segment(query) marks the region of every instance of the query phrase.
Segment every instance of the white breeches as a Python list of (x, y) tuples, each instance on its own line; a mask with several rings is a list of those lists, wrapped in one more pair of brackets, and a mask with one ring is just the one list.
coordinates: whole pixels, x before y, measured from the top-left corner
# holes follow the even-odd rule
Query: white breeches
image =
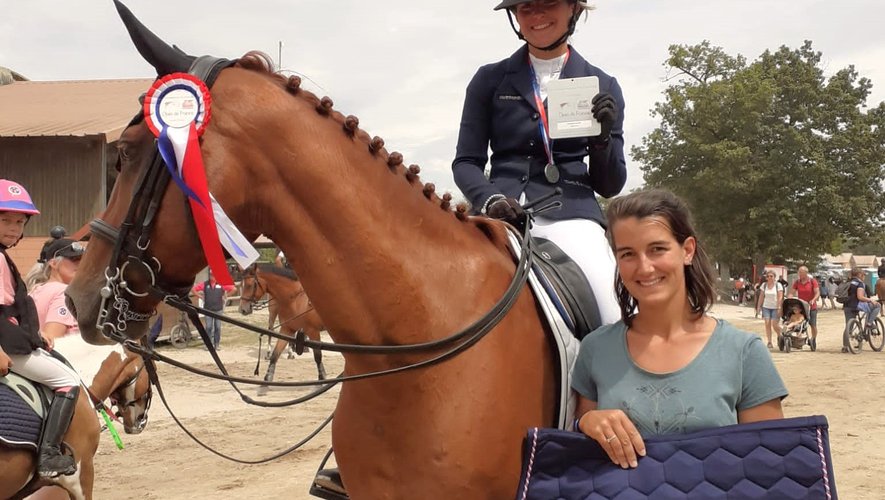
[(586, 219), (553, 220), (539, 217), (535, 219), (531, 234), (552, 241), (574, 260), (583, 271), (592, 289), (596, 299), (603, 324), (612, 324), (621, 319), (620, 309), (614, 293), (615, 261), (603, 228), (596, 222)]
[(8, 355), (12, 361), (11, 371), (29, 379), (54, 389), (77, 386), (80, 380), (76, 372), (42, 349), (37, 349), (26, 355)]

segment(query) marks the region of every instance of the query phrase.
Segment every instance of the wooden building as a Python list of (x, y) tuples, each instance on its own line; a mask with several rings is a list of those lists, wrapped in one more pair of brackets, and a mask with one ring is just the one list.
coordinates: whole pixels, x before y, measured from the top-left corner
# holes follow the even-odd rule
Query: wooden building
[(21, 268), (28, 269), (34, 262), (52, 226), (63, 225), (71, 235), (83, 226), (104, 209), (116, 175), (116, 142), (125, 127), (140, 109), (138, 98), (152, 85), (150, 79), (71, 81), (24, 81), (14, 78), (12, 82), (0, 87), (0, 176), (21, 183), (28, 190), (41, 213), (29, 222), (23, 241), (10, 252)]

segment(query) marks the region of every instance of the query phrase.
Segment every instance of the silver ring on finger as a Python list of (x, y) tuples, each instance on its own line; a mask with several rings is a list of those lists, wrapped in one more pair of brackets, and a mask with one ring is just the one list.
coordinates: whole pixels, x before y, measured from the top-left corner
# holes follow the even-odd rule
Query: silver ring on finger
[(609, 437), (604, 440), (608, 443), (610, 443), (618, 437), (615, 435), (613, 435)]

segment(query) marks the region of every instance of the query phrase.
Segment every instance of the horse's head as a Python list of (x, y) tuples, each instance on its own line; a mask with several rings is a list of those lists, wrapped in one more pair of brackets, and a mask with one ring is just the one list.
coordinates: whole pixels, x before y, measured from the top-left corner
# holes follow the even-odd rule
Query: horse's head
[(257, 276), (257, 266), (253, 265), (248, 268), (243, 274), (242, 289), (240, 299), (239, 310), (241, 314), (248, 315), (252, 313), (254, 303), (260, 300), (267, 293), (266, 284)]
[[(140, 111), (122, 134), (118, 142), (117, 178), (106, 209), (92, 224), (92, 241), (81, 263), (80, 272), (67, 289), (68, 303), (77, 316), (82, 336), (92, 344), (109, 343), (103, 334), (113, 334), (118, 341), (125, 337), (136, 339), (146, 334), (149, 318), (164, 295), (183, 295), (192, 285), (194, 276), (205, 264), (185, 196), (180, 190), (170, 187), (170, 177), (153, 137)], [(188, 71), (195, 59), (166, 44), (148, 30), (121, 4), (115, 2), (132, 39), (141, 55), (154, 66), (159, 75)], [(210, 191), (219, 199), (226, 197), (225, 181), (221, 181), (216, 185), (210, 183)]]
[(150, 407), (152, 398), (152, 388), (142, 357), (127, 351), (127, 359), (125, 367), (118, 377), (114, 388), (110, 395), (111, 404), (115, 407), (115, 414), (123, 423), (126, 434), (137, 434), (142, 432), (148, 423), (148, 411)]

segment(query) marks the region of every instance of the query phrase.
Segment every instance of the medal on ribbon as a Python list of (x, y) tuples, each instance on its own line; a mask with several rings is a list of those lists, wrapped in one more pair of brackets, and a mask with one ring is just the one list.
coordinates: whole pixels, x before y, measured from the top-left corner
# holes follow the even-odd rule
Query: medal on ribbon
[[(549, 130), (547, 111), (541, 96), (541, 91), (535, 71), (530, 58), (529, 65), (532, 76), (532, 83), (537, 111), (540, 116), (539, 123), (539, 131), (545, 150), (547, 156), (548, 162), (544, 169), (544, 174), (547, 181), (551, 184), (557, 184), (560, 178), (560, 172), (558, 167), (554, 161)], [(566, 52), (560, 72), (564, 69), (570, 55), (570, 51)]]
[(242, 268), (246, 268), (258, 258), (258, 252), (236, 227), (209, 191), (198, 138), (204, 131), (210, 119), (211, 96), (204, 82), (192, 75), (184, 73), (174, 73), (156, 80), (145, 96), (143, 108), (147, 125), (158, 139), (158, 148), (172, 178), (187, 197), (205, 256), (208, 264), (217, 281), (223, 285), (233, 285), (233, 280), (229, 273), (222, 249), (223, 245)]

